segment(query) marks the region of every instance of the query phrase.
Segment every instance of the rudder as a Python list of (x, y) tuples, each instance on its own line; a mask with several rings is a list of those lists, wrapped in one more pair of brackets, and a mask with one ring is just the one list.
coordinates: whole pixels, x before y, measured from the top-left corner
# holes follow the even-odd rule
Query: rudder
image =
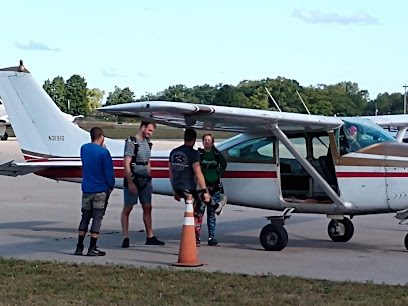
[(63, 114), (41, 86), (35, 81), (29, 72), (19, 72), (18, 67), (0, 69), (0, 96), (4, 104), (15, 134), (23, 153), (37, 155), (68, 157), (79, 157), (79, 153), (81, 145), (90, 141), (89, 133), (83, 130), (65, 118)]

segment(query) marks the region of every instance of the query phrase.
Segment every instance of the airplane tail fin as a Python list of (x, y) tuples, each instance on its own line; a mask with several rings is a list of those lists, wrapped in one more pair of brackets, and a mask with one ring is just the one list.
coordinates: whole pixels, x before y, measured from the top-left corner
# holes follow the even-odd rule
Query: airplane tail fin
[(83, 130), (71, 122), (67, 119), (41, 86), (35, 81), (30, 73), (25, 69), (19, 69), (19, 66), (10, 68), (0, 69), (0, 97), (4, 104), (15, 134), (25, 157), (50, 157), (54, 156), (63, 157), (79, 157), (81, 145), (90, 141), (89, 133)]

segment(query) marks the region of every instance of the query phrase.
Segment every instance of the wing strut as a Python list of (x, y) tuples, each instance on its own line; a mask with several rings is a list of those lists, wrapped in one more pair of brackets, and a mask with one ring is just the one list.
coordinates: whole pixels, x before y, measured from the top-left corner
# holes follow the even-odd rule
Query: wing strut
[(326, 181), (316, 170), (310, 163), (307, 159), (302, 156), (286, 135), (281, 130), (276, 123), (270, 125), (273, 134), (277, 137), (296, 159), (303, 167), (306, 171), (320, 186), (323, 190), (330, 198), (336, 205), (339, 208), (343, 210), (345, 209), (348, 210), (352, 208), (352, 204), (344, 201), (338, 196)]
[(407, 128), (406, 126), (404, 127), (399, 127), (398, 130), (396, 137), (396, 139), (398, 142), (402, 142), (406, 132)]

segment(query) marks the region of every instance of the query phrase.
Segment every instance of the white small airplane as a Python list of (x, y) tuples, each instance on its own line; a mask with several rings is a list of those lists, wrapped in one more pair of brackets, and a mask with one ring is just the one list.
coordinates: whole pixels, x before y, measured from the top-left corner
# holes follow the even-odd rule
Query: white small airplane
[(70, 114), (66, 113), (63, 112), (63, 114), (67, 119), (73, 123), (75, 123), (76, 120), (84, 118), (84, 115), (80, 115), (74, 116)]
[[(271, 222), (264, 227), (260, 234), (260, 242), (266, 250), (279, 251), (285, 248), (288, 242), (288, 235), (284, 227), (285, 220), (293, 213), (305, 213), (324, 214), (331, 219), (328, 226), (328, 235), (334, 242), (346, 242), (353, 237), (354, 227), (348, 216), (353, 216), (394, 212), (401, 222), (408, 219), (408, 145), (399, 142), (380, 126), (398, 126), (402, 134), (408, 125), (408, 116), (381, 116), (365, 118), (343, 118), (195, 104), (157, 101), (148, 101), (106, 107), (99, 109), (112, 114), (145, 119), (180, 128), (191, 127), (198, 129), (239, 132), (243, 133), (221, 143), (218, 147), (228, 162), (228, 168), (223, 177), (223, 181), (229, 204), (282, 211), (283, 215), (268, 217)], [(88, 133), (65, 119), (62, 113), (42, 88), (34, 80), (28, 71), (19, 71), (18, 67), (0, 69), (0, 94), (11, 120), (26, 162), (17, 164), (12, 160), (0, 163), (0, 174), (14, 176), (32, 173), (57, 180), (80, 182), (82, 175), (79, 154), (81, 145), (90, 141)], [(154, 192), (159, 194), (172, 195), (168, 172), (168, 152), (153, 151), (151, 160)], [(105, 140), (113, 159), (117, 188), (123, 188), (123, 141)], [(405, 247), (408, 248), (408, 233), (405, 238)]]
[(10, 123), (8, 116), (5, 110), (5, 108), (1, 99), (0, 100), (0, 139), (2, 140), (6, 140), (8, 139), (8, 135), (6, 131), (6, 128), (11, 126)]

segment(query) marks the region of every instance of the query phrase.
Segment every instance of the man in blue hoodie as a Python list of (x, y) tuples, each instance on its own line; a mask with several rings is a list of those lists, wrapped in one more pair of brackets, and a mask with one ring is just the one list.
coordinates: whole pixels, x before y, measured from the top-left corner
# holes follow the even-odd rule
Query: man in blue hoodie
[(84, 246), (83, 242), (91, 219), (92, 219), (91, 231), (91, 239), (89, 248), (87, 254), (89, 256), (104, 256), (106, 253), (96, 248), (96, 244), (99, 234), (101, 223), (106, 210), (109, 196), (113, 188), (115, 183), (112, 159), (108, 150), (103, 146), (104, 142), (104, 137), (102, 129), (95, 127), (90, 130), (91, 143), (84, 144), (81, 148), (81, 156), (83, 177), (81, 182), (82, 196), (82, 215), (78, 230), (78, 243), (74, 255), (82, 255)]

